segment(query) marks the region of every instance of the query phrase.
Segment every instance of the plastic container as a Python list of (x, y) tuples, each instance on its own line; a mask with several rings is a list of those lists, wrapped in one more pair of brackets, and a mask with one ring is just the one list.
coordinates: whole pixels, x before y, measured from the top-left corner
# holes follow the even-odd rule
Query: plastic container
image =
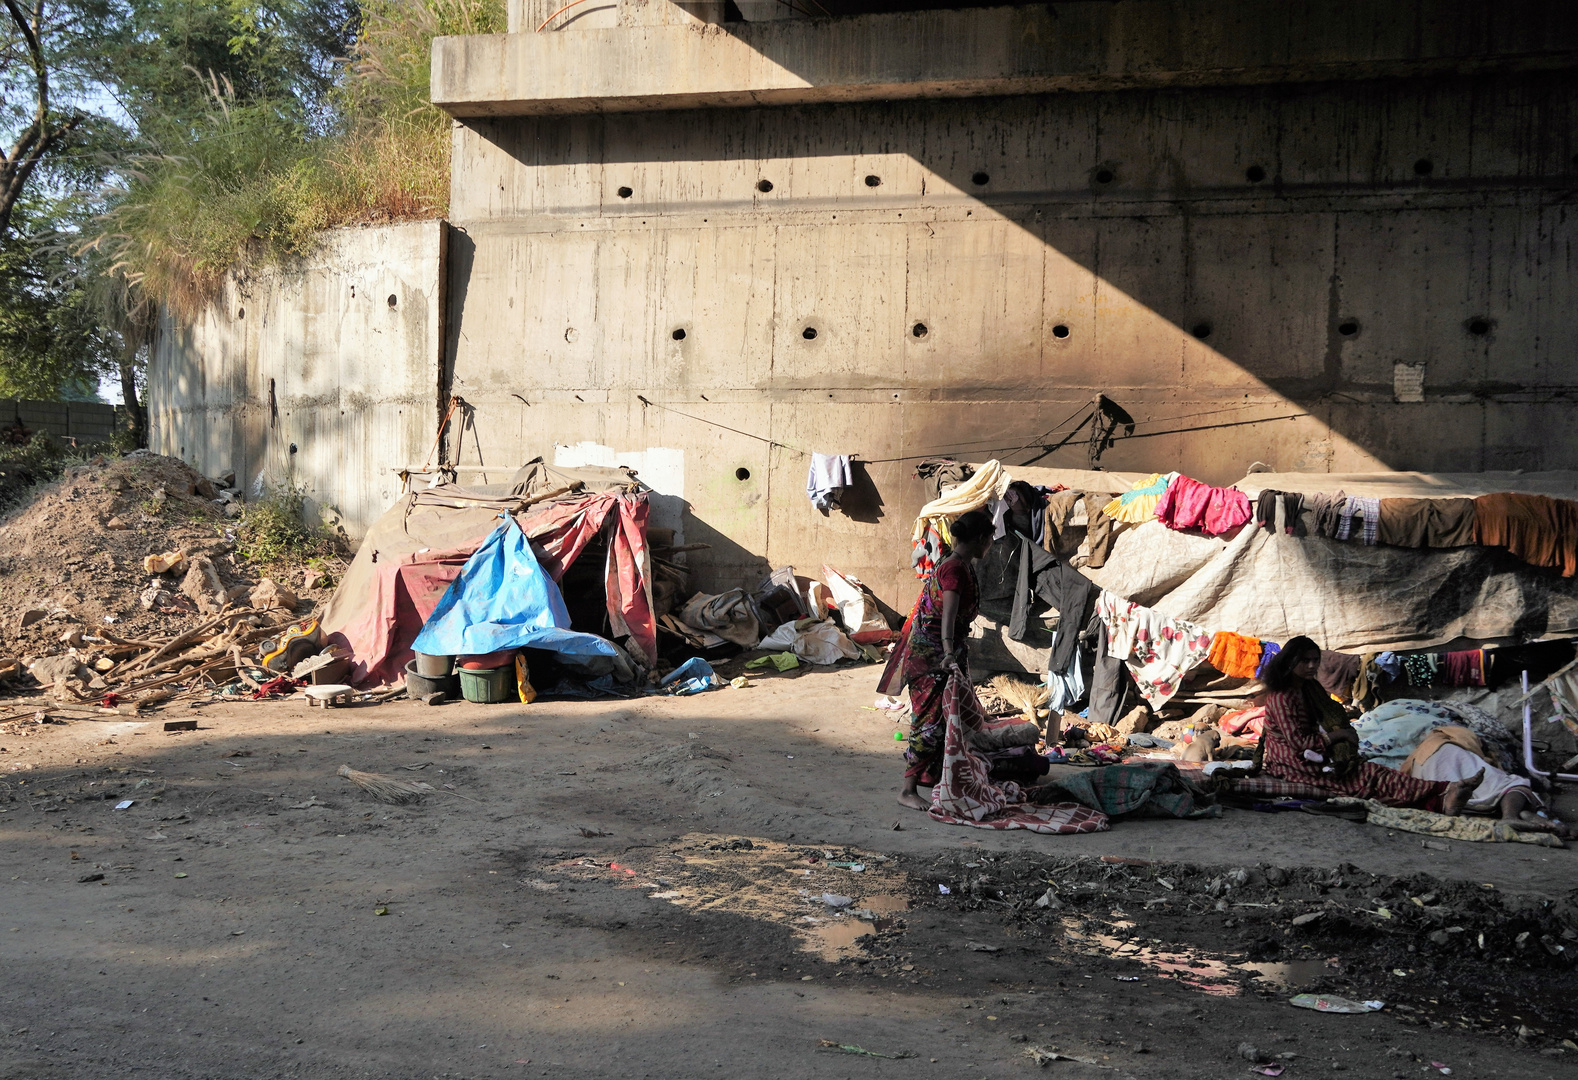
[(424, 654), (417, 652), (414, 661), (416, 673), (428, 677), (439, 677), (448, 676), (454, 670), (454, 656)]
[(473, 669), (463, 668), (458, 672), (462, 696), (468, 701), (476, 703), (502, 703), (518, 699), (514, 664), (507, 667), (487, 669)]
[(452, 697), (456, 695), (456, 678), (452, 673), (441, 676), (426, 676), (418, 673), (414, 659), (405, 667), (406, 686), (409, 697), (415, 700), (421, 699), (432, 693), (441, 692)]

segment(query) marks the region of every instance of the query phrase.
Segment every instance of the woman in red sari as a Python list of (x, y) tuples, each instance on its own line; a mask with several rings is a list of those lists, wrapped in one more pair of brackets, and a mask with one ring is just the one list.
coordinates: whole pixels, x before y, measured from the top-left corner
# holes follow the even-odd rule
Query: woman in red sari
[(877, 689), (888, 696), (908, 685), (912, 711), (904, 786), (898, 802), (913, 809), (926, 810), (930, 804), (918, 793), (918, 786), (934, 786), (941, 775), (946, 725), (941, 696), (950, 672), (967, 676), (967, 645), (970, 627), (977, 613), (979, 589), (973, 564), (990, 548), (994, 530), (992, 519), (980, 511), (969, 511), (951, 523), (952, 550), (926, 578)]
[(1460, 814), (1481, 777), (1455, 782), (1424, 781), (1383, 766), (1358, 759), (1358, 738), (1342, 708), (1315, 679), (1322, 651), (1309, 637), (1298, 637), (1288, 642), (1268, 664), (1263, 679), (1268, 690), (1263, 734), (1259, 745), (1262, 772), (1279, 779), (1324, 787), (1333, 795), (1370, 799), (1388, 806), (1419, 808), (1453, 815)]

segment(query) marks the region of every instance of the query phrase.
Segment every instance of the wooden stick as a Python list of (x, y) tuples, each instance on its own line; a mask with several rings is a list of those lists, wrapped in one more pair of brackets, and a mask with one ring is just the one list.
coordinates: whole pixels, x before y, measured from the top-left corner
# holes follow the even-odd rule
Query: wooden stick
[(235, 613), (227, 606), (219, 615), (198, 627), (178, 635), (159, 649), (140, 665), (139, 670), (145, 669), (154, 662), (159, 660), (176, 649), (183, 648)]

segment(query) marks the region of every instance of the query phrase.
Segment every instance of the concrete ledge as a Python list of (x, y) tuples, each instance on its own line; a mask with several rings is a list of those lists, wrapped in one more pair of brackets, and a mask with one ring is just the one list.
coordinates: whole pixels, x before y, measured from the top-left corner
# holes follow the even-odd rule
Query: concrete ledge
[(701, 24), (436, 38), (432, 45), (432, 101), (456, 117), (564, 114), (1180, 86), (1238, 85), (1578, 67), (1578, 23), (1567, 4), (1528, 0), (1408, 0), (1382, 5), (1369, 0), (1322, 0), (1278, 5), (1232, 0), (1133, 0), (1126, 2), (919, 12), (763, 23)]

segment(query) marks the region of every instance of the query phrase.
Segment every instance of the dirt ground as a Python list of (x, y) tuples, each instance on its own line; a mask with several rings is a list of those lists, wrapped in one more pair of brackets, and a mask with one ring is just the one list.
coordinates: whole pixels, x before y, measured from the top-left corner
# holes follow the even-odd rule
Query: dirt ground
[[(870, 709), (874, 667), (753, 677), (751, 686), (680, 699), (428, 707), (409, 702), (325, 711), (288, 700), (183, 709), (199, 730), (165, 734), (161, 722), (0, 723), (0, 1078), (76, 1077), (855, 1077), (1256, 1077), (1573, 1077), (1577, 1069), (1578, 1007), (1575, 850), (1437, 841), (1327, 817), (1230, 810), (1217, 820), (1116, 822), (1110, 833), (1057, 837), (947, 827), (895, 804), (900, 766), (893, 717)], [(340, 764), (426, 782), (436, 790), (415, 805), (385, 806), (334, 774)], [(1298, 989), (1386, 1002), (1381, 1012), (1328, 1016), (1289, 1005)]]

